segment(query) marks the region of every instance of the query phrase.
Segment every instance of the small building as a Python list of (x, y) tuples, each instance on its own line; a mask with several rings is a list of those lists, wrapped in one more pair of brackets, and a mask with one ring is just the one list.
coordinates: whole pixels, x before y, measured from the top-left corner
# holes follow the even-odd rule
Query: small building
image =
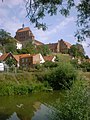
[(7, 63), (5, 62), (9, 59), (12, 59), (14, 61), (14, 65), (17, 67), (21, 66), (19, 65), (20, 59), (21, 57), (30, 56), (30, 54), (24, 54), (14, 55), (11, 53), (5, 53), (7, 54), (3, 54), (0, 58), (0, 61), (4, 63)]
[(44, 63), (45, 61), (41, 54), (36, 54), (28, 56), (20, 57), (20, 67), (33, 67), (34, 65)]
[(18, 61), (16, 60), (12, 53), (7, 53), (0, 56), (0, 61), (5, 64), (8, 60), (9, 59), (13, 60), (14, 61), (14, 65), (17, 66)]

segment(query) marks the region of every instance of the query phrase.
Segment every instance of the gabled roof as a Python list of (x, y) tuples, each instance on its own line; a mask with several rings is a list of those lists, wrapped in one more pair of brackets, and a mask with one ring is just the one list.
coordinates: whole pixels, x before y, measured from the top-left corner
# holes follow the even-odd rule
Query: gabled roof
[(8, 56), (10, 53), (6, 53), (0, 56), (0, 61), (4, 61)]
[(45, 61), (52, 61), (55, 56), (45, 56), (43, 57)]
[(12, 53), (6, 53), (1, 56), (0, 57), (0, 61), (5, 61), (6, 60), (8, 56), (12, 56), (16, 61), (18, 61), (14, 56)]
[(27, 57), (31, 56), (29, 55), (31, 54), (20, 54), (18, 55), (13, 55), (15, 59), (19, 62), (20, 58)]
[(30, 28), (28, 27), (24, 27), (26, 28), (21, 28), (16, 31), (19, 32), (30, 31)]

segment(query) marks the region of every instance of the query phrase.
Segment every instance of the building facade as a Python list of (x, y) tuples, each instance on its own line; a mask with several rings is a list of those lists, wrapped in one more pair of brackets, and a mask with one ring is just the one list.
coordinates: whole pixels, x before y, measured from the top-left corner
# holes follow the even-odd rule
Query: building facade
[[(43, 45), (45, 44), (37, 40), (35, 40), (35, 37), (29, 27), (23, 27), (19, 29), (16, 31), (15, 39), (18, 41), (17, 46), (18, 50), (19, 49), (23, 48), (21, 47), (25, 45), (25, 43), (30, 42), (28, 41), (33, 42), (31, 43), (37, 46), (39, 45)], [(20, 45), (21, 43), (22, 45), (22, 46)], [(19, 45), (19, 43), (20, 43), (20, 44)]]
[(65, 53), (63, 54), (68, 53), (69, 48), (70, 50), (71, 44), (61, 39), (60, 41), (59, 39), (57, 43), (47, 44), (50, 50), (54, 53)]

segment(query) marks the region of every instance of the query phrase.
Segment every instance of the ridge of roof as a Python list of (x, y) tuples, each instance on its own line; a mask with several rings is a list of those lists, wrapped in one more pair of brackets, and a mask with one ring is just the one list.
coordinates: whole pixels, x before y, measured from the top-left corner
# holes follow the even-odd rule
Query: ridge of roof
[(16, 31), (18, 32), (29, 31), (31, 31), (29, 27), (24, 27), (26, 28), (21, 28)]

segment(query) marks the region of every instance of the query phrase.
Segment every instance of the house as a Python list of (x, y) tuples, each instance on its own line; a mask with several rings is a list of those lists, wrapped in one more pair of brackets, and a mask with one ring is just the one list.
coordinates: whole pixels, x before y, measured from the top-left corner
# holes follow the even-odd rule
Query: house
[(61, 39), (60, 41), (59, 39), (57, 43), (55, 43), (47, 44), (50, 50), (54, 53), (68, 53), (69, 48), (70, 50), (71, 44)]
[(1, 63), (5, 63), (4, 64), (6, 63), (8, 59), (12, 59), (14, 61), (14, 65), (17, 66), (18, 61), (16, 59), (13, 55), (12, 53), (8, 53), (1, 55), (0, 58)]
[(13, 55), (14, 57), (17, 61), (17, 67), (20, 67), (20, 58), (28, 56), (30, 56), (30, 54), (19, 54), (17, 55)]
[(44, 56), (44, 60), (47, 61), (55, 62), (56, 56)]
[(20, 60), (20, 66), (23, 67), (33, 67), (34, 65), (44, 63), (45, 61), (41, 54), (33, 54), (35, 55), (25, 56), (21, 57)]
[(19, 65), (20, 59), (20, 57), (30, 56), (30, 54), (24, 54), (14, 55), (11, 53), (5, 53), (7, 54), (3, 54), (0, 58), (0, 60), (3, 64), (4, 62), (5, 64), (8, 59), (12, 59), (14, 61), (14, 65), (17, 67), (21, 66)]

